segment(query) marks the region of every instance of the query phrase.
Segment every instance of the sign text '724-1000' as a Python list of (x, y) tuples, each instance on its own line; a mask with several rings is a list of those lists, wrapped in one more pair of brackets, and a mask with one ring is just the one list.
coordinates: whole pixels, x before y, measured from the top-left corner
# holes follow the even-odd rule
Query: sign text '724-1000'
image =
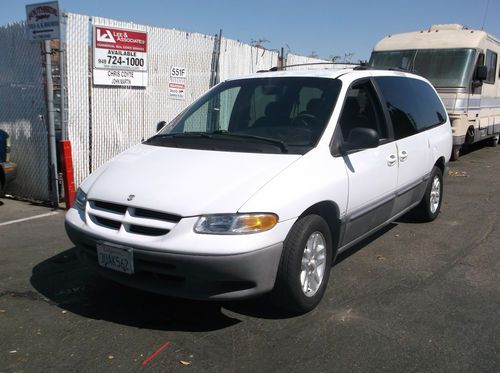
[(101, 26), (94, 27), (94, 85), (128, 86), (147, 87), (147, 33), (138, 31), (118, 29)]

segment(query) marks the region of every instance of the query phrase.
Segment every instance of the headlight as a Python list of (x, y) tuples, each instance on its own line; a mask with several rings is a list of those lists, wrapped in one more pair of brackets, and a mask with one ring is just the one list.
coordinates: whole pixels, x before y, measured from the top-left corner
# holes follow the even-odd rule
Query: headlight
[(213, 234), (237, 234), (254, 233), (266, 231), (274, 227), (278, 221), (278, 217), (274, 214), (256, 213), (258, 214), (225, 214), (201, 216), (195, 225), (194, 229), (196, 233)]
[(76, 207), (82, 210), (85, 210), (85, 208), (87, 200), (87, 196), (79, 187), (78, 190), (77, 190), (74, 203)]

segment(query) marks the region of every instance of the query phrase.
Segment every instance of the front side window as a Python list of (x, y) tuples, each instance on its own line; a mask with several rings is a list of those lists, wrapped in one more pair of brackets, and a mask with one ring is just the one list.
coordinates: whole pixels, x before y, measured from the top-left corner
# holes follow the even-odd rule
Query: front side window
[(374, 89), (370, 81), (363, 81), (365, 82), (356, 83), (348, 90), (339, 122), (339, 124), (344, 140), (347, 140), (352, 129), (357, 128), (369, 128), (378, 132), (380, 141), (387, 138), (387, 132), (386, 125), (380, 103), (377, 97)]
[(291, 77), (278, 77), (272, 78), (246, 79), (226, 82), (219, 85), (202, 97), (155, 136), (146, 142), (152, 145), (183, 147), (214, 150), (256, 152), (279, 152), (303, 154), (315, 146), (327, 125), (337, 99), (341, 86), (340, 80), (325, 78)]
[(486, 53), (485, 65), (487, 66), (488, 71), (487, 76), (487, 80), (486, 78), (485, 83), (494, 84), (495, 82), (496, 73), (497, 61), (497, 55), (496, 53), (491, 51), (492, 50), (487, 50)]
[(375, 80), (380, 89), (390, 115), (396, 140), (404, 138), (446, 122), (446, 113), (444, 108), (436, 93), (429, 84), (421, 80), (401, 77), (376, 77)]
[(453, 88), (468, 87), (472, 76), (476, 54), (476, 50), (472, 49), (458, 48), (456, 49), (427, 49), (373, 52), (370, 61), (370, 65), (375, 67), (390, 68), (399, 68), (410, 71), (425, 77), (436, 87)]

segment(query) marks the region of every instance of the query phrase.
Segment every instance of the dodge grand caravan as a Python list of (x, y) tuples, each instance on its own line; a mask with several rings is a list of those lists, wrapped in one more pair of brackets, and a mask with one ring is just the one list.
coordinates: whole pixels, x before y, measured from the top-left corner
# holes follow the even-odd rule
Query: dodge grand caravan
[(197, 299), (238, 299), (271, 292), (284, 308), (306, 313), (319, 303), (325, 291), (336, 255), (410, 210), (422, 221), (433, 221), (439, 213), (443, 194), (443, 177), (452, 149), (451, 127), (444, 107), (434, 88), (424, 78), (403, 72), (363, 69), (266, 72), (224, 82), (214, 87), (155, 135), (114, 158), (89, 176), (78, 189), (75, 203), (66, 216), (66, 231), (76, 246), (81, 260), (103, 275), (123, 284), (158, 293)]

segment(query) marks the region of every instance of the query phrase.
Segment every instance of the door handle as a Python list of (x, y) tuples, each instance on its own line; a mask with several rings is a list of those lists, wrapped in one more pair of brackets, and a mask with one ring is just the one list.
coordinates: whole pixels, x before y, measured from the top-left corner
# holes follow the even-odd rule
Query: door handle
[(395, 154), (392, 154), (387, 157), (387, 165), (390, 167), (394, 166), (396, 164), (397, 158)]
[(399, 153), (399, 158), (401, 162), (403, 162), (407, 159), (408, 155), (407, 151), (404, 150)]

